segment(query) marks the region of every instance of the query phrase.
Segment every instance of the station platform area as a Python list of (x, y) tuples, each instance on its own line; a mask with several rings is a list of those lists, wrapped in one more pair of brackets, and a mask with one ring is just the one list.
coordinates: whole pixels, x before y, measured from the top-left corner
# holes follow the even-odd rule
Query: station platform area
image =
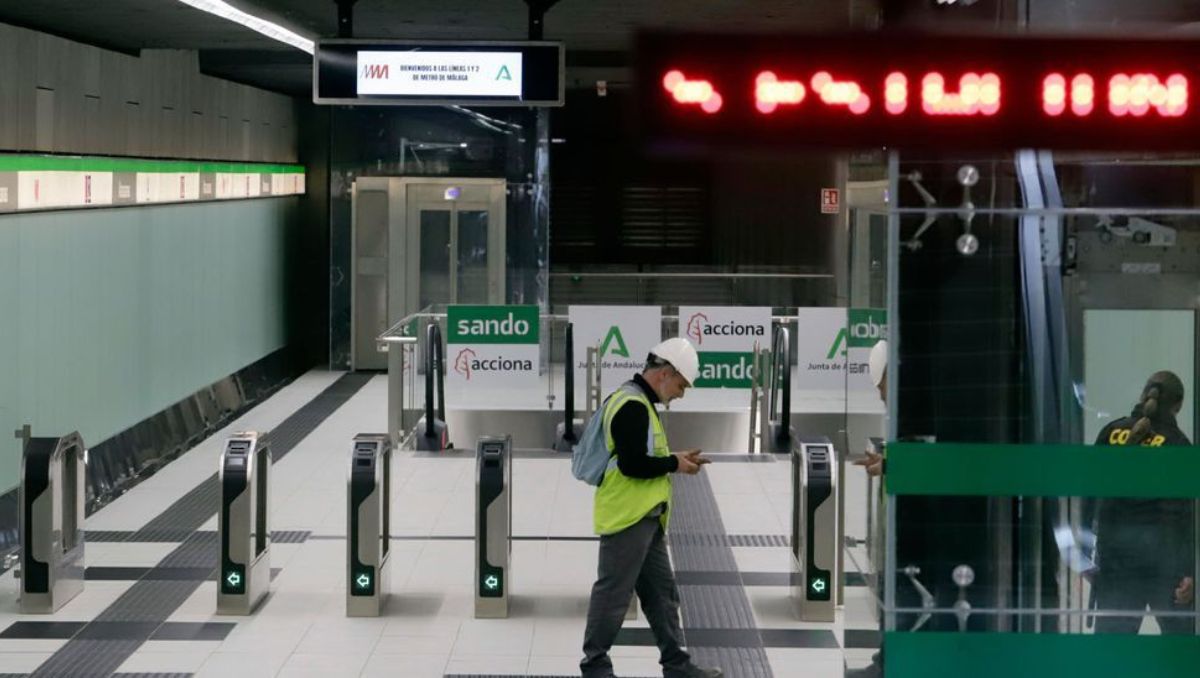
[[(513, 456), (511, 607), (508, 619), (474, 619), (475, 441), (451, 438), (461, 449), (442, 453), (396, 451), (392, 459), (390, 597), (378, 618), (346, 618), (346, 486), (348, 453), (355, 434), (379, 432), (386, 416), (386, 376), (315, 370), (298, 379), (86, 520), (87, 588), (53, 615), (20, 615), (13, 571), (0, 576), (0, 676), (211, 676), (223, 678), (271, 676), (577, 676), (589, 593), (596, 575), (597, 543), (592, 531), (592, 488), (572, 477), (568, 454), (516, 449)], [(799, 623), (789, 591), (796, 572), (788, 545), (791, 484), (785, 457), (707, 452), (714, 462), (696, 476), (674, 476), (674, 512), (669, 547), (682, 599), (683, 628), (697, 663), (723, 667), (726, 676), (838, 678), (846, 668), (865, 665), (880, 643), (869, 592), (858, 566), (867, 561), (861, 546), (849, 549), (845, 562), (845, 604), (832, 624)], [(271, 583), (269, 596), (248, 616), (217, 615), (218, 460), (227, 435), (250, 430), (267, 434), (274, 459), (270, 491)], [(661, 676), (653, 639), (642, 616), (626, 625), (612, 653), (617, 676)]]

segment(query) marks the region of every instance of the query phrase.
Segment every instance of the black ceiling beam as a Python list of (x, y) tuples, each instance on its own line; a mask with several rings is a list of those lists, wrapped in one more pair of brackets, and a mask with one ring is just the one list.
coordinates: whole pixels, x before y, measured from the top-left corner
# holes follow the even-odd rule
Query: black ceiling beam
[(353, 38), (353, 7), (357, 0), (334, 0), (338, 10), (337, 27), (337, 38)]
[(542, 40), (544, 35), (544, 19), (546, 12), (556, 4), (559, 0), (525, 0), (529, 10), (528, 37), (529, 40)]

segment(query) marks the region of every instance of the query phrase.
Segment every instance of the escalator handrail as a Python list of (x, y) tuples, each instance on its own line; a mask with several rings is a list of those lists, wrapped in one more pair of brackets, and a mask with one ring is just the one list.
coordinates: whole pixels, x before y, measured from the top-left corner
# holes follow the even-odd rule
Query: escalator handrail
[(573, 323), (568, 322), (566, 326), (564, 363), (565, 367), (564, 378), (565, 391), (564, 396), (564, 440), (568, 442), (577, 442), (574, 430), (574, 369), (573, 346)]
[(445, 385), (445, 357), (442, 336), (439, 325), (435, 322), (433, 325), (436, 335), (436, 357), (437, 401), (437, 418), (443, 422), (446, 422)]
[[(772, 370), (770, 381), (770, 418), (778, 422), (777, 436), (781, 441), (785, 440), (790, 433), (790, 400), (791, 392), (790, 345), (788, 328), (779, 325), (774, 331), (772, 347)], [(776, 403), (780, 406), (777, 416), (776, 409)]]
[(434, 360), (433, 353), (436, 334), (436, 323), (430, 323), (426, 329), (425, 370), (425, 418), (426, 426), (424, 435), (429, 438), (434, 437), (434, 384), (433, 380)]
[(432, 322), (427, 327), (425, 362), (425, 436), (431, 438), (435, 436), (435, 378), (436, 382), (437, 407), (436, 414), (438, 419), (445, 421), (444, 384), (444, 366), (440, 328), (436, 322)]

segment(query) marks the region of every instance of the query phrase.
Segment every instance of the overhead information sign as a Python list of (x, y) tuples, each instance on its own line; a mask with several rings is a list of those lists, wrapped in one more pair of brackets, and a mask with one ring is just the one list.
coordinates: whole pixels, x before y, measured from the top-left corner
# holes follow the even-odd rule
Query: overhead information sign
[(323, 104), (378, 105), (558, 106), (563, 104), (563, 50), (561, 44), (541, 42), (499, 43), (430, 43), (331, 40), (318, 43), (314, 60), (314, 102)]
[(358, 51), (357, 95), (408, 95), (456, 97), (460, 96), (521, 97), (522, 56), (520, 52), (434, 52)]
[(1200, 149), (1200, 104), (1193, 99), (1200, 85), (1200, 40), (1165, 38), (1142, 40), (1029, 37), (982, 37), (867, 33), (844, 35), (745, 36), (644, 34), (638, 48), (638, 89), (648, 141), (660, 144), (755, 144), (826, 148), (892, 147), (896, 148), (1013, 149), (1019, 148), (1165, 150)]

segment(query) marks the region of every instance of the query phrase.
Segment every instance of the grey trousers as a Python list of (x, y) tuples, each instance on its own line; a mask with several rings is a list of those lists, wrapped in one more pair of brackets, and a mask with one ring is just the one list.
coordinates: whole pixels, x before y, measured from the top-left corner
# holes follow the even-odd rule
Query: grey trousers
[(584, 678), (598, 678), (612, 676), (612, 664), (608, 653), (621, 627), (635, 589), (660, 651), (660, 660), (665, 676), (683, 675), (691, 663), (690, 656), (683, 648), (685, 642), (680, 623), (679, 596), (666, 547), (663, 530), (658, 517), (647, 517), (617, 534), (600, 536), (598, 576), (591, 593), (583, 649), (585, 656), (580, 666)]

